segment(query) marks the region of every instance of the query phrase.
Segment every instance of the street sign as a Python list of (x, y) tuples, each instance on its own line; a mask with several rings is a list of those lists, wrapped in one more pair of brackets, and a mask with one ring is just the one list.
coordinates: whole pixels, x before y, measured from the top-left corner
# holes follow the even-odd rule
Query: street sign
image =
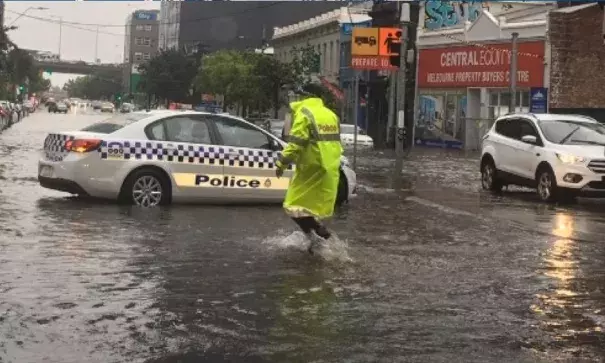
[(402, 30), (398, 28), (379, 28), (379, 36), (380, 42), (379, 51), (379, 55), (384, 56), (388, 56), (399, 55), (399, 51), (396, 50), (401, 48)]
[(379, 28), (362, 28), (354, 27), (353, 30), (351, 44), (351, 54), (354, 56), (371, 56), (369, 55), (377, 56), (379, 52)]
[(390, 57), (396, 55), (401, 46), (402, 30), (398, 28), (366, 28), (354, 27), (352, 31), (351, 50), (351, 68), (361, 70), (393, 70), (398, 68), (390, 64)]
[(530, 108), (529, 112), (534, 113), (548, 113), (548, 89), (543, 87), (532, 87), (530, 90)]
[(354, 23), (342, 23), (341, 26), (342, 34), (345, 35), (350, 35), (352, 34), (352, 30), (356, 27), (363, 28), (367, 28), (371, 27), (371, 21), (366, 21), (368, 22)]

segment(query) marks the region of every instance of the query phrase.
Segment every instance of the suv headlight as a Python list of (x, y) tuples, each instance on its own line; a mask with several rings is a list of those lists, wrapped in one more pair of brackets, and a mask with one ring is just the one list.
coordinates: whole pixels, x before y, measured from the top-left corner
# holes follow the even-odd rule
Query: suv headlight
[(585, 158), (573, 155), (556, 153), (557, 158), (562, 162), (568, 164), (582, 163), (586, 160)]

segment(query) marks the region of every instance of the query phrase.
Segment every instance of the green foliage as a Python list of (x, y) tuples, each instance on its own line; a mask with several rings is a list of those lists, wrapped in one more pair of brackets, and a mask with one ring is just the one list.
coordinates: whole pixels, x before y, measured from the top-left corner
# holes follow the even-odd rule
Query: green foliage
[(100, 72), (96, 74), (80, 77), (67, 81), (63, 87), (70, 97), (75, 97), (95, 100), (104, 99), (109, 99), (121, 91), (122, 86), (120, 77), (110, 73), (106, 74)]
[(138, 69), (141, 74), (141, 80), (139, 83), (138, 90), (154, 96), (167, 101), (182, 102), (188, 98), (191, 86), (196, 74), (195, 61), (182, 52), (175, 50), (167, 50), (160, 53), (148, 62), (141, 64)]
[[(319, 71), (319, 57), (311, 45), (293, 50), (293, 61), (285, 63), (280, 61), (271, 56), (247, 52), (239, 52), (231, 50), (224, 50), (209, 54), (204, 57), (194, 84), (201, 92), (224, 96), (224, 106), (228, 107), (240, 103), (255, 113), (262, 113), (270, 108), (274, 109), (276, 118), (278, 109), (283, 105), (285, 100), (282, 94), (283, 89), (297, 89), (312, 83), (311, 75)], [(333, 97), (323, 89), (321, 94), (327, 94), (333, 101)]]

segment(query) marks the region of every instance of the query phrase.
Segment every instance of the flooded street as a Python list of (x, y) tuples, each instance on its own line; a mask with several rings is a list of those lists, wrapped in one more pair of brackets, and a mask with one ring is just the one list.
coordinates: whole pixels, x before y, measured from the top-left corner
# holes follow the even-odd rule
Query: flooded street
[(37, 160), (47, 132), (81, 128), (104, 117), (97, 114), (57, 115), (41, 110), (0, 134), (0, 363), (13, 362), (360, 362), (601, 362), (605, 353), (605, 202), (585, 200), (571, 207), (540, 204), (532, 191), (511, 190), (498, 197), (480, 191), (477, 156), (434, 150), (415, 152), (405, 164), (404, 183), (394, 190), (389, 171), (391, 164), (390, 153), (367, 152), (356, 159), (361, 193), (329, 225), (348, 246), (325, 259), (307, 254), (303, 238), (279, 207), (175, 206), (145, 210), (140, 208), (78, 200), (40, 187), (37, 181)]

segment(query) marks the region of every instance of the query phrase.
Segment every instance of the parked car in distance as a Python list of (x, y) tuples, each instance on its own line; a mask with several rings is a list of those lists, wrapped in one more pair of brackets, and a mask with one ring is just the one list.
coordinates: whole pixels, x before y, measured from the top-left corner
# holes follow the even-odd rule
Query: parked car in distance
[(102, 111), (100, 112), (106, 112), (113, 113), (115, 108), (113, 104), (109, 102), (104, 102), (101, 106), (100, 110)]
[(57, 102), (59, 103), (54, 103), (54, 105), (51, 110), (51, 107), (49, 107), (49, 112), (58, 113), (63, 113), (67, 114), (67, 113), (69, 109), (67, 105), (63, 102)]
[[(354, 146), (355, 142), (355, 125), (351, 124), (341, 124), (340, 127), (341, 141), (344, 147), (350, 147)], [(366, 148), (373, 148), (373, 139), (367, 135), (364, 129), (357, 127), (357, 147)]]
[(134, 111), (134, 105), (129, 103), (123, 103), (120, 107), (120, 112), (123, 113), (128, 113)]

